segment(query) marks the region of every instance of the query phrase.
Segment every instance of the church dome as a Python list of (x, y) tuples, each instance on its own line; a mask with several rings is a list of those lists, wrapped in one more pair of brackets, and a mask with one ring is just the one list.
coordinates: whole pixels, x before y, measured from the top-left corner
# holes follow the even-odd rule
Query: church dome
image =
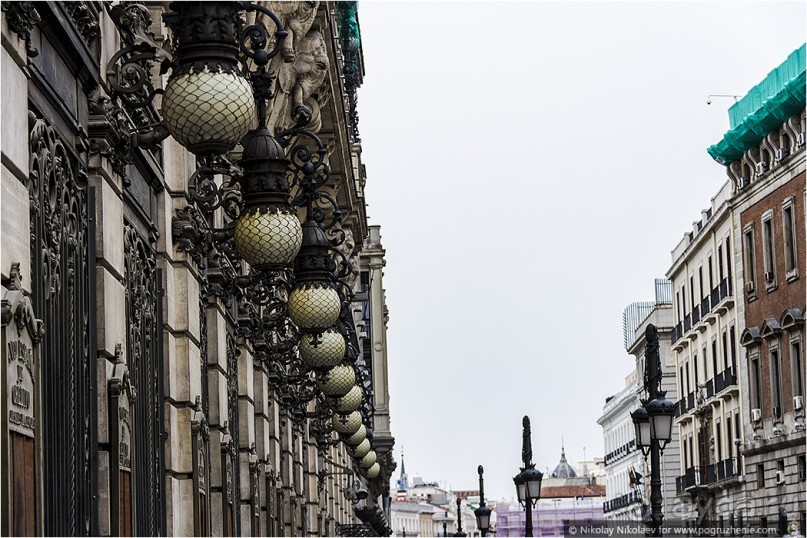
[(562, 448), (561, 458), (559, 463), (556, 467), (552, 473), (552, 478), (574, 478), (578, 476), (575, 471), (572, 467), (567, 461), (565, 454), (565, 450), (566, 449)]

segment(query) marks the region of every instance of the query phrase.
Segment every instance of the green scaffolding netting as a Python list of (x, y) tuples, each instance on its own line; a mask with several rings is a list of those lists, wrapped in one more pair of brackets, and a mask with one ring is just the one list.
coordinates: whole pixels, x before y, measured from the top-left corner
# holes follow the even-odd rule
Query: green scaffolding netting
[(791, 116), (799, 112), (805, 107), (807, 87), (805, 83), (805, 69), (806, 45), (797, 49), (779, 66), (769, 73), (767, 77), (753, 88), (738, 102), (729, 109), (730, 129), (718, 143), (708, 148), (708, 152), (718, 163), (727, 164), (739, 160), (748, 149), (760, 143), (766, 135), (778, 127)]

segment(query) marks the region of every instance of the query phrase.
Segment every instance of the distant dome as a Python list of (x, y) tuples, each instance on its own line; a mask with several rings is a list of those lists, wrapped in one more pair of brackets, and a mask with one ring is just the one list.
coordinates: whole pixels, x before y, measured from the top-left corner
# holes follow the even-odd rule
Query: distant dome
[(556, 467), (552, 473), (552, 478), (574, 478), (577, 476), (575, 471), (568, 463), (565, 454), (565, 450), (566, 449), (562, 448), (561, 458), (559, 463)]

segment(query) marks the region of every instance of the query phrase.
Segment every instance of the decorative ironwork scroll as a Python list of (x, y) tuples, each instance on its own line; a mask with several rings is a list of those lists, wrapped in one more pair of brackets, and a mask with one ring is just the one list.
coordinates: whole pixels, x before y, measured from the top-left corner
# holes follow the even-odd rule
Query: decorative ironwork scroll
[(164, 457), (160, 411), (162, 407), (162, 340), (158, 323), (159, 295), (155, 253), (149, 244), (142, 238), (134, 227), (125, 222), (124, 232), (125, 272), (126, 290), (127, 361), (132, 383), (137, 391), (138, 397), (133, 407), (134, 500), (136, 533), (140, 535), (158, 535), (164, 532), (161, 514), (165, 500), (161, 477), (164, 464)]
[(43, 436), (44, 465), (45, 535), (94, 535), (95, 491), (96, 410), (95, 391), (94, 318), (92, 250), (94, 211), (88, 211), (88, 192), (75, 154), (48, 123), (29, 112), (30, 142), (30, 171), (29, 178), (32, 288), (35, 313), (44, 321), (45, 333), (42, 343)]
[(238, 357), (240, 353), (237, 349), (235, 339), (229, 332), (226, 339), (227, 359), (227, 391), (228, 413), (228, 422), (231, 441), (232, 477), (228, 479), (228, 483), (226, 487), (231, 488), (234, 516), (234, 536), (240, 536), (240, 518), (239, 513), (240, 489), (239, 434), (238, 389)]

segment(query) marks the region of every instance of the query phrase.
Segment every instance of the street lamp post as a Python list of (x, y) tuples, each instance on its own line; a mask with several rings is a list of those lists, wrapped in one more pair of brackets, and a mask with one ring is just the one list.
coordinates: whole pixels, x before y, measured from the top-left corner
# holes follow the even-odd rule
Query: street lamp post
[(479, 482), (480, 498), (480, 506), (474, 511), (476, 518), (478, 527), (483, 537), (487, 536), (487, 533), (489, 529), (491, 510), (490, 508), (486, 506), (484, 494), (484, 485), (483, 474), (484, 470), (481, 464), (478, 467)]
[(456, 537), (464, 537), (467, 535), (462, 530), (461, 504), (461, 499), (457, 498), (456, 502), (457, 508), (457, 525), (458, 531), (453, 535)]
[(671, 441), (673, 420), (675, 413), (675, 404), (666, 398), (666, 391), (661, 390), (662, 373), (660, 360), (658, 332), (654, 324), (649, 324), (645, 332), (646, 339), (644, 388), (648, 395), (648, 400), (642, 400), (642, 406), (631, 414), (635, 429), (637, 445), (646, 456), (650, 454), (651, 474), (651, 513), (648, 523), (652, 529), (652, 536), (661, 536), (661, 527), (664, 517), (662, 510), (662, 485), (660, 459), (664, 448)]
[(514, 477), (514, 482), (516, 486), (518, 500), (525, 508), (526, 523), (525, 524), (525, 536), (529, 537), (533, 537), (532, 513), (532, 509), (540, 498), (543, 473), (537, 470), (532, 462), (531, 433), (530, 424), (530, 420), (528, 416), (524, 416), (522, 421), (523, 427), (522, 454), (523, 466), (520, 473)]

